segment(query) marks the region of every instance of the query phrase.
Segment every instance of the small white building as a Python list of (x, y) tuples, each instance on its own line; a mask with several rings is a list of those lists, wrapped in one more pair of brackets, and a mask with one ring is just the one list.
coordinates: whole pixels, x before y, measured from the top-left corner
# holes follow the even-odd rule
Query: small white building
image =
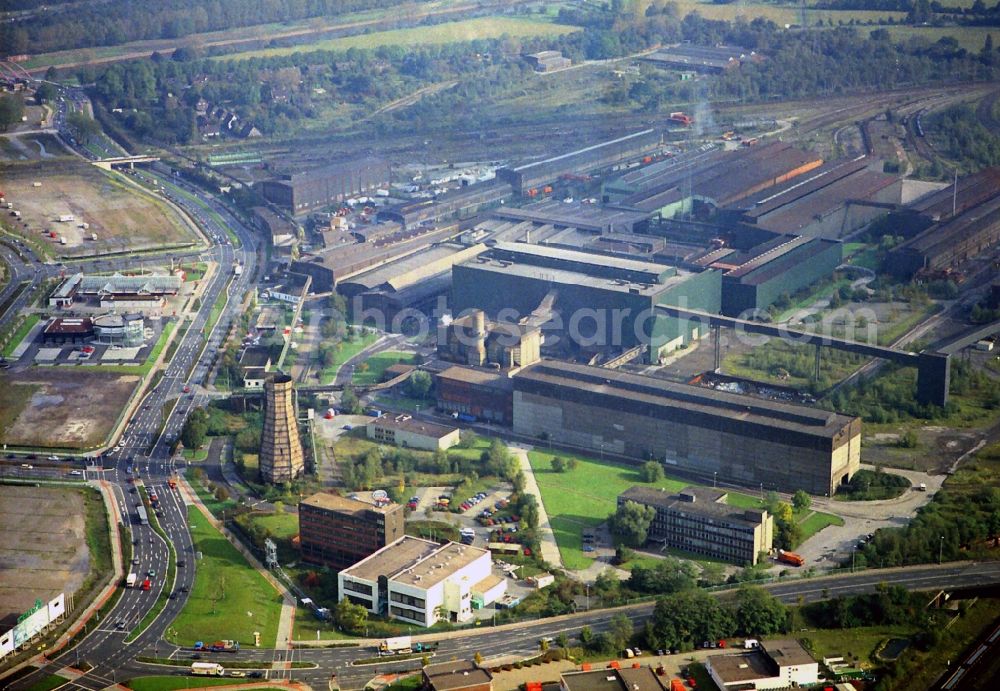
[[(491, 554), (487, 550), (452, 542), (441, 545), (435, 542), (405, 535), (338, 574), (339, 597), (363, 606), (371, 612), (428, 628), (442, 618), (452, 622), (464, 622), (471, 619), (475, 601), (476, 608), (489, 605), (505, 593), (506, 581), (493, 575)], [(378, 585), (384, 579), (385, 586)]]
[(445, 450), (460, 443), (460, 432), (458, 428), (415, 419), (411, 415), (402, 414), (394, 416), (384, 416), (374, 419), (366, 425), (366, 434), (368, 438), (381, 444), (431, 451)]
[(816, 684), (819, 679), (819, 665), (797, 640), (760, 641), (760, 648), (743, 653), (712, 655), (705, 660), (706, 669), (720, 689), (738, 689), (742, 691), (760, 691), (770, 689), (781, 689)]

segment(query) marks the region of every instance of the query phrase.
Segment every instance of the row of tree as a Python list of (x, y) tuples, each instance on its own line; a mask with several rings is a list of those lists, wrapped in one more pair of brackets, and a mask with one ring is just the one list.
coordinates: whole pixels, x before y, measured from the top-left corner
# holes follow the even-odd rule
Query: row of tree
[(336, 16), (360, 10), (393, 6), (391, 0), (240, 0), (236, 3), (219, 0), (116, 0), (112, 2), (75, 3), (72, 10), (36, 11), (22, 18), (16, 17), (0, 26), (0, 42), (6, 54), (39, 53), (76, 48), (117, 45), (130, 41), (156, 39), (173, 39), (204, 32), (228, 30), (262, 24), (287, 22), (314, 17)]

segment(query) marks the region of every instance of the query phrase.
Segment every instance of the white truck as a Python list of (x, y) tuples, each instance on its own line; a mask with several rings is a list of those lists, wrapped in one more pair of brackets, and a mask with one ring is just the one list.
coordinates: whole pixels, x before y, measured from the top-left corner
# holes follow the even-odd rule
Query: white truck
[(412, 642), (410, 636), (400, 636), (385, 639), (380, 642), (378, 648), (378, 653), (380, 656), (385, 655), (390, 655), (407, 654), (412, 652)]
[(126, 586), (130, 588), (134, 587), (137, 581), (137, 573), (129, 573), (126, 580)]
[(191, 675), (200, 676), (218, 676), (220, 677), (225, 675), (225, 670), (222, 664), (205, 662), (193, 662), (191, 666)]

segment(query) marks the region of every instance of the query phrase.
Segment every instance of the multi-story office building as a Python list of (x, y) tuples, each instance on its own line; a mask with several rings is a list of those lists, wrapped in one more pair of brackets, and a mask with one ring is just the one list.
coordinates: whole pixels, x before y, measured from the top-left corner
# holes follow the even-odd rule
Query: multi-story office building
[(299, 527), (302, 557), (305, 561), (326, 565), (335, 570), (343, 570), (404, 536), (404, 508), (397, 504), (378, 505), (332, 494), (320, 492), (299, 503)]
[(770, 550), (773, 538), (773, 517), (764, 509), (742, 509), (726, 504), (727, 492), (712, 489), (688, 487), (675, 494), (651, 488), (635, 486), (621, 494), (618, 499), (619, 507), (629, 501), (654, 508), (656, 512), (649, 530), (648, 539), (676, 549), (722, 559), (739, 564), (756, 564), (760, 553)]
[(441, 545), (435, 542), (409, 536), (405, 536), (338, 574), (339, 597), (361, 605), (373, 613), (426, 627), (442, 619), (453, 622), (464, 622), (472, 619), (472, 609), (488, 605), (503, 595), (506, 589), (506, 580), (492, 573), (491, 553), (483, 549), (451, 542)]

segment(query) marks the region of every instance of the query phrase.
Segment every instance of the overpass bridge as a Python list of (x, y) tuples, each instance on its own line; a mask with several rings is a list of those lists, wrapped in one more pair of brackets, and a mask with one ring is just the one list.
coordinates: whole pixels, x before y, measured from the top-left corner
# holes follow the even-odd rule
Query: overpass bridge
[(868, 357), (888, 360), (904, 366), (912, 366), (918, 369), (917, 390), (917, 400), (922, 404), (930, 404), (942, 407), (947, 404), (950, 375), (950, 351), (926, 351), (918, 353), (792, 329), (785, 326), (762, 323), (665, 305), (656, 305), (656, 310), (670, 317), (704, 324), (716, 331), (715, 348), (715, 368), (717, 372), (721, 367), (721, 347), (717, 332), (722, 328), (730, 328), (743, 333), (767, 336), (791, 341), (795, 343), (816, 346), (816, 375), (818, 379), (821, 348), (827, 347)]
[(92, 161), (95, 166), (109, 171), (116, 167), (126, 166), (130, 168), (134, 168), (135, 164), (149, 163), (159, 161), (161, 157), (149, 155), (136, 155), (134, 156), (128, 156), (100, 159)]

